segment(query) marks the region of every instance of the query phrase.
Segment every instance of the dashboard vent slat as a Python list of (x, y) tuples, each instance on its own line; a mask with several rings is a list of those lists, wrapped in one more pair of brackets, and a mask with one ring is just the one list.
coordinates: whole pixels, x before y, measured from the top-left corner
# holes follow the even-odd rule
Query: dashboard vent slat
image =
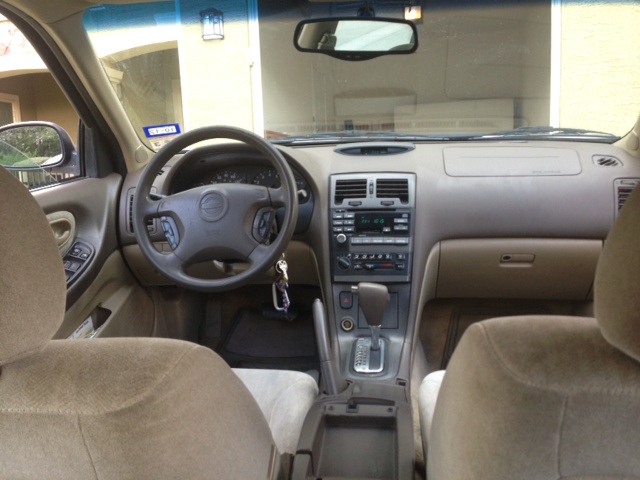
[(415, 146), (411, 145), (368, 145), (366, 146), (358, 146), (336, 147), (335, 152), (345, 155), (358, 156), (372, 156), (395, 155), (409, 152), (415, 149)]
[(620, 179), (615, 181), (616, 201), (616, 208), (617, 206), (616, 214), (620, 211), (625, 204), (627, 200), (636, 187), (640, 183), (640, 179)]
[[(127, 225), (128, 227), (127, 232), (131, 234), (135, 234), (134, 224), (133, 219), (133, 208), (135, 188), (133, 188), (128, 191), (127, 212)], [(155, 219), (151, 218), (147, 220), (147, 227), (150, 234), (155, 233)]]
[(351, 199), (366, 198), (367, 192), (367, 179), (353, 179), (351, 180), (337, 180), (335, 187), (335, 196), (334, 200), (336, 204), (341, 204), (346, 199)]
[(376, 198), (398, 198), (403, 203), (407, 203), (409, 198), (409, 188), (407, 179), (378, 179), (376, 183)]
[(594, 164), (598, 166), (609, 167), (617, 167), (622, 166), (622, 162), (617, 158), (613, 156), (607, 155), (594, 155), (593, 160)]
[(128, 199), (127, 209), (128, 223), (128, 233), (134, 234), (133, 216), (133, 204), (134, 198), (133, 189), (129, 192)]

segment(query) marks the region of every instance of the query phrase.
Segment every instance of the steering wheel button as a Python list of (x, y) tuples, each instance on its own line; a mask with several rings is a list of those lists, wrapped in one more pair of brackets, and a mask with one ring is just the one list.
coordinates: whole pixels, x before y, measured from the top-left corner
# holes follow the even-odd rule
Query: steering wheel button
[(172, 217), (166, 216), (160, 218), (163, 231), (171, 249), (175, 250), (177, 247), (180, 241), (179, 231), (175, 222)]

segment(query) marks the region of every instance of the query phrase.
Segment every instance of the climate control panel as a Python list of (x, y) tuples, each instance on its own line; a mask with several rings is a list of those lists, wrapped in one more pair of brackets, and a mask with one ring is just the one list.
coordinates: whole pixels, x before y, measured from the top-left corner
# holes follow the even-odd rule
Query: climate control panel
[(411, 210), (379, 211), (371, 211), (361, 212), (344, 209), (331, 209), (333, 273), (334, 280), (349, 281), (383, 281), (409, 281), (411, 253)]
[(332, 176), (331, 188), (330, 223), (332, 270), (333, 281), (341, 282), (375, 281), (382, 282), (409, 282), (411, 273), (413, 226), (415, 203), (415, 175), (403, 173), (369, 173), (365, 174), (342, 174)]

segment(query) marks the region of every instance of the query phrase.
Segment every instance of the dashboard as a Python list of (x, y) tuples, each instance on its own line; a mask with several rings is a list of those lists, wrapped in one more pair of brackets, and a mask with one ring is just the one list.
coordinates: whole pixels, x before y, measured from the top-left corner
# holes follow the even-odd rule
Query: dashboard
[[(625, 199), (640, 180), (640, 166), (635, 158), (616, 145), (583, 142), (541, 141), (451, 142), (395, 142), (277, 147), (292, 168), (298, 191), (299, 209), (295, 232), (286, 254), (290, 267), (290, 283), (320, 286), (325, 296), (332, 340), (337, 341), (343, 377), (356, 379), (361, 373), (353, 367), (352, 342), (369, 332), (352, 287), (360, 282), (385, 283), (389, 291), (389, 306), (381, 327), (386, 340), (389, 362), (383, 373), (365, 373), (381, 380), (407, 375), (411, 349), (406, 349), (407, 339), (416, 337), (418, 319), (425, 304), (433, 299), (534, 299), (590, 301), (595, 269), (603, 243)], [(280, 179), (261, 153), (242, 144), (215, 144), (184, 152), (171, 159), (153, 183), (156, 194), (169, 195), (214, 183), (241, 183), (277, 187)], [(126, 258), (144, 285), (168, 285), (167, 280), (157, 275), (140, 254), (130, 220), (132, 200), (140, 173), (136, 171), (125, 178), (120, 232)], [(152, 221), (147, 227), (158, 248), (167, 249), (161, 228)]]
[[(344, 145), (317, 145), (301, 147), (278, 147), (294, 173), (300, 206), (295, 239), (309, 245), (317, 256), (333, 255), (337, 236), (341, 233), (348, 238), (351, 228), (358, 229), (358, 225), (348, 225), (351, 219), (340, 219), (340, 209), (376, 212), (382, 210), (397, 214), (398, 208), (408, 208), (412, 248), (419, 256), (412, 256), (407, 272), (424, 271), (426, 258), (432, 251), (452, 240), (491, 239), (564, 239), (603, 240), (615, 219), (622, 202), (640, 177), (640, 166), (623, 150), (615, 145), (568, 142), (533, 141), (529, 142), (461, 142), (417, 143), (404, 150), (390, 147), (407, 146), (402, 142), (386, 142), (386, 148), (377, 148), (375, 156), (362, 148), (347, 149)], [(262, 154), (244, 144), (224, 144), (210, 145), (182, 152), (167, 163), (154, 182), (154, 193), (169, 195), (207, 184), (224, 183), (241, 183), (277, 187), (280, 183), (277, 173)], [(139, 173), (135, 171), (125, 179), (120, 233), (124, 245), (136, 245), (136, 240), (130, 222), (132, 201)], [(386, 175), (391, 181), (408, 177), (412, 200), (401, 199), (395, 207), (388, 198), (377, 198), (378, 192), (369, 189)], [(343, 180), (348, 187), (353, 180), (367, 186), (359, 198), (342, 199), (337, 196)], [(344, 273), (336, 263), (337, 257), (319, 259), (318, 266), (331, 266), (324, 274), (327, 278)], [(149, 225), (154, 240), (163, 241), (162, 232)], [(602, 158), (616, 158), (618, 163), (600, 162)], [(394, 227), (393, 238), (400, 238)]]

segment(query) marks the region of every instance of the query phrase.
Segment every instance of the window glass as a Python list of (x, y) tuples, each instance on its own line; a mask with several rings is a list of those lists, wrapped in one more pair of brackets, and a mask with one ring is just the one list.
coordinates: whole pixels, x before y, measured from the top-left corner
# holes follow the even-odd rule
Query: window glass
[[(209, 2), (198, 0), (99, 6), (86, 11), (84, 22), (95, 49), (138, 134), (156, 149), (180, 132), (207, 125), (224, 124), (248, 129), (272, 139), (304, 134), (357, 131), (371, 133), (382, 131), (416, 135), (488, 134), (523, 127), (562, 127), (610, 133), (603, 141), (612, 141), (631, 130), (640, 109), (640, 85), (635, 58), (640, 47), (636, 26), (640, 23), (640, 6), (635, 2), (596, 2), (571, 0), (518, 2), (495, 0), (488, 9), (479, 2), (436, 0), (429, 2), (417, 24), (419, 45), (415, 54), (384, 56), (368, 61), (348, 62), (323, 55), (295, 51), (292, 35), (299, 20), (354, 15), (361, 4), (338, 2), (310, 2), (304, 6), (272, 0), (227, 0), (212, 14)], [(376, 17), (402, 18), (405, 10), (390, 2), (376, 2)], [(349, 38), (349, 49), (369, 40), (364, 38)], [(206, 34), (213, 26), (220, 30), (217, 35)]]
[(33, 47), (18, 28), (5, 17), (0, 16), (0, 164), (6, 168), (28, 188), (36, 188), (51, 185), (76, 177), (80, 172), (77, 155), (69, 156), (66, 162), (62, 162), (60, 137), (54, 129), (46, 127), (28, 127), (6, 130), (5, 126), (19, 122), (50, 122), (58, 125), (69, 134), (72, 144), (76, 145), (79, 118), (43, 62)]

